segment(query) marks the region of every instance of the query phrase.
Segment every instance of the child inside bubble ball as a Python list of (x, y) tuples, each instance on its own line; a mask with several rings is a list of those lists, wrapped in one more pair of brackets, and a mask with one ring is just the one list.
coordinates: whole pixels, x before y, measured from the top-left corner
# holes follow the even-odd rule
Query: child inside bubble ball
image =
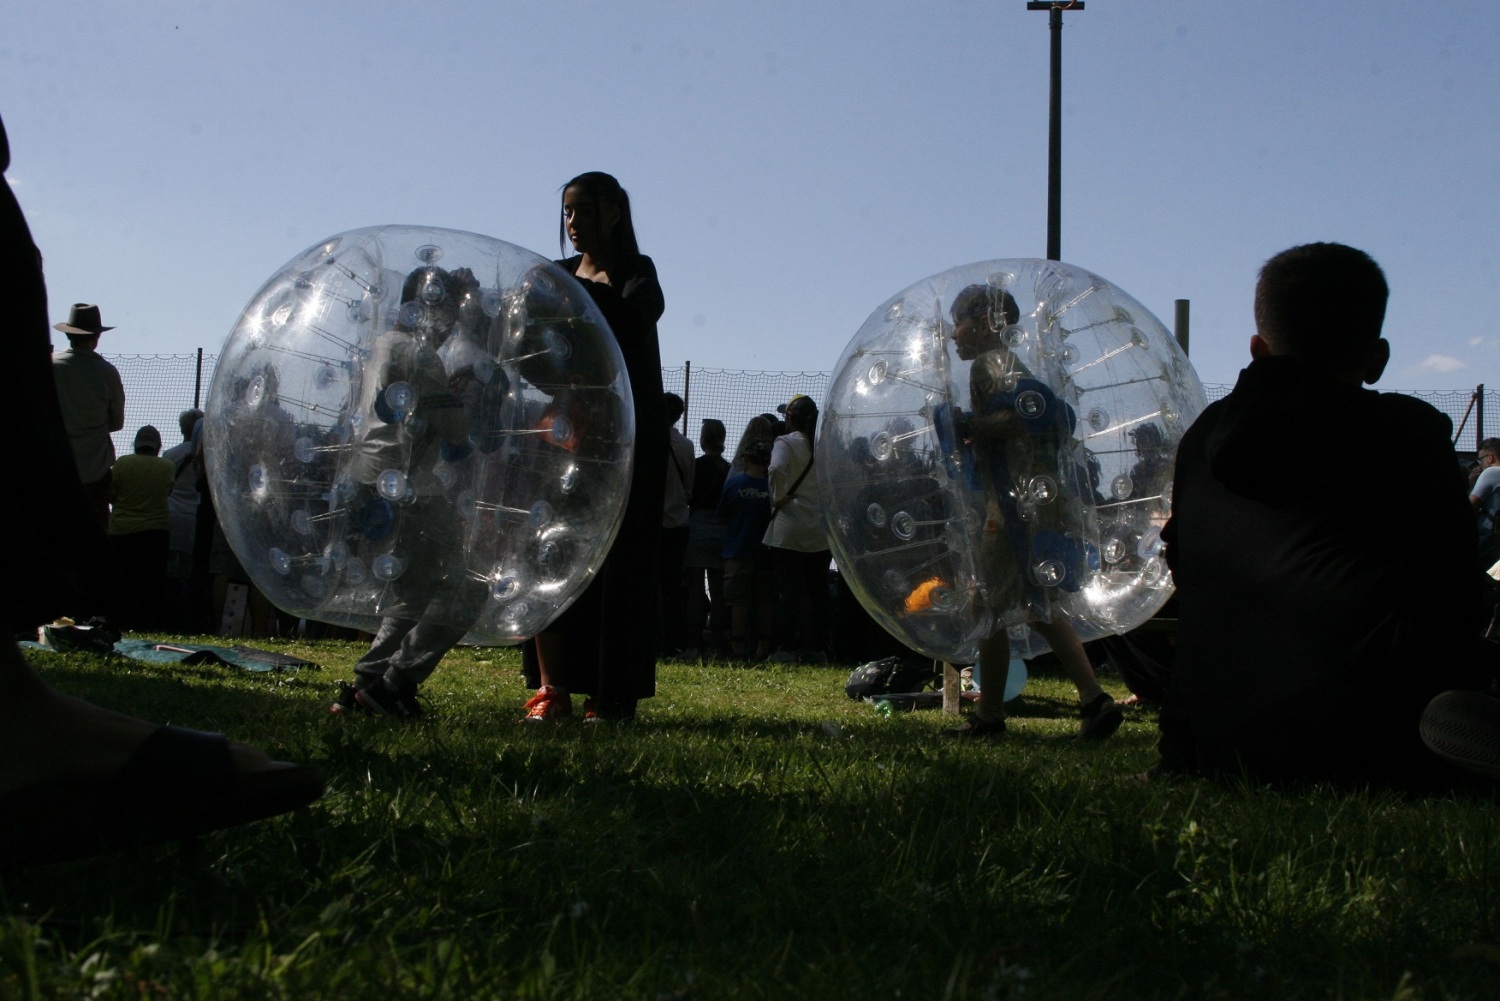
[[(504, 392), (503, 376), (484, 386), (460, 353), (446, 353), (455, 370), (450, 374), (442, 352), (478, 284), (467, 269), (452, 271), (429, 265), (412, 271), (404, 281), (396, 323), (376, 340), (368, 370), (373, 374), (360, 392), (365, 425), (353, 451), (348, 472), (359, 489), (348, 505), (350, 524), (380, 527), (380, 534), (364, 533), (377, 547), (389, 538), (399, 538), (404, 568), (386, 585), (379, 628), (370, 648), (355, 666), (355, 683), (343, 684), (330, 710), (337, 715), (370, 715), (412, 720), (424, 714), (416, 691), (477, 618), (485, 597), (483, 587), (466, 574), (461, 524), (439, 466), (460, 468), (472, 450), (467, 433), (490, 395)], [(405, 496), (396, 496), (391, 483), (404, 484)]]
[[(1069, 464), (1062, 459), (1074, 417), (1071, 409), (1027, 369), (1006, 341), (1020, 318), (1015, 297), (1001, 288), (976, 284), (962, 290), (951, 305), (952, 337), (958, 358), (969, 363), (970, 411), (957, 418), (957, 434), (970, 446), (984, 494), (985, 516), (979, 547), (983, 590), (995, 620), (991, 634), (980, 642), (980, 662), (987, 675), (976, 708), (963, 725), (945, 732), (958, 739), (999, 738), (1006, 732), (1004, 709), (1005, 672), (1010, 660), (1009, 619), (1020, 618), (1048, 642), (1079, 694), (1082, 737), (1104, 740), (1118, 729), (1123, 715), (1111, 696), (1102, 689), (1077, 634), (1066, 618), (1051, 610), (1051, 589), (1075, 590), (1082, 557), (1077, 540), (1064, 532), (1058, 519), (1064, 500), (1056, 495), (1078, 478), (1064, 471)], [(1036, 504), (1032, 498), (1045, 493), (1050, 483), (1051, 496)], [(1019, 490), (1016, 481), (1024, 477), (1028, 489)]]

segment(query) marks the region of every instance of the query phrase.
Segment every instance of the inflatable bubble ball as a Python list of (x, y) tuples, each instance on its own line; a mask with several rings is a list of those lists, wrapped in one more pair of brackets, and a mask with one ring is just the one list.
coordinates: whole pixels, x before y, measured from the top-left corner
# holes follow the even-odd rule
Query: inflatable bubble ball
[(1145, 307), (1105, 279), (1066, 263), (1015, 258), (961, 266), (916, 283), (877, 308), (846, 347), (830, 383), (816, 446), (816, 467), (830, 542), (837, 564), (862, 604), (885, 628), (916, 651), (955, 663), (974, 663), (980, 639), (1006, 629), (1015, 657), (1032, 657), (1047, 648), (1029, 623), (1067, 620), (1083, 640), (1128, 631), (1155, 613), (1172, 593), (1159, 534), (1169, 514), (1175, 446), (1205, 404), (1201, 383), (1172, 336)]
[(207, 400), (204, 445), (212, 496), (229, 545), (259, 590), (290, 615), (371, 630), (386, 616), (464, 627), (471, 642), (512, 643), (538, 633), (577, 596), (604, 558), (620, 524), (630, 478), (634, 433), (630, 389), (620, 352), (600, 311), (572, 276), (536, 254), (498, 240), (465, 232), (387, 225), (348, 232), (320, 242), (282, 267), (252, 298), (223, 346)]

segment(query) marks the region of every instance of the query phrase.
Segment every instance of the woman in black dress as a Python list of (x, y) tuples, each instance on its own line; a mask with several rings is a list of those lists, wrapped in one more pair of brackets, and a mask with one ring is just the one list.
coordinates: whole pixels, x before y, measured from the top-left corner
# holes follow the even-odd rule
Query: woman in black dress
[(571, 179), (563, 188), (559, 243), (565, 235), (577, 254), (557, 262), (578, 279), (601, 309), (621, 349), (632, 391), (636, 434), (633, 476), (621, 529), (597, 577), (571, 607), (523, 650), (525, 677), (538, 692), (526, 705), (526, 721), (546, 722), (572, 715), (571, 692), (585, 694), (584, 721), (632, 719), (638, 701), (655, 693), (656, 574), (668, 441), (656, 324), (665, 307), (653, 262), (639, 252), (627, 193), (610, 174), (590, 172)]

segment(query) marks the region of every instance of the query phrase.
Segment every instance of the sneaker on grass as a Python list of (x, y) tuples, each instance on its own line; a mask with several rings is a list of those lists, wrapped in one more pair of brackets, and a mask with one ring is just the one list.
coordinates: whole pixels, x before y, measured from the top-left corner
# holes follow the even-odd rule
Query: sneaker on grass
[(337, 682), (338, 688), (335, 698), (329, 710), (332, 715), (342, 715), (357, 714), (359, 710), (356, 701), (356, 694), (358, 690), (355, 686), (347, 682), (341, 680)]
[(365, 689), (340, 680), (338, 691), (330, 709), (331, 714), (343, 716), (365, 716), (388, 717), (403, 721), (419, 719), (425, 713), (415, 692), (407, 694), (393, 691), (380, 684)]
[(1123, 712), (1108, 693), (1102, 693), (1079, 710), (1081, 719), (1079, 733), (1080, 737), (1093, 740), (1103, 740), (1113, 735), (1119, 727), (1123, 719)]
[(1448, 761), (1467, 770), (1500, 778), (1500, 700), (1480, 691), (1452, 690), (1440, 694), (1430, 701), (1420, 718), (1419, 731), (1424, 744), (1434, 753)]
[(424, 716), (424, 710), (419, 702), (416, 692), (402, 693), (391, 689), (385, 685), (377, 683), (369, 687), (357, 690), (355, 694), (355, 703), (366, 715), (392, 718), (401, 721), (413, 721)]

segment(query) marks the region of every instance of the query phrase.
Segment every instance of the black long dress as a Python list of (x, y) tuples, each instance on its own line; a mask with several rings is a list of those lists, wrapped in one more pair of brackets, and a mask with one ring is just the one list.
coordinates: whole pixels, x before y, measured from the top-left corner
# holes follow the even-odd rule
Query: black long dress
[[(664, 311), (664, 299), (652, 260), (642, 255), (620, 275), (612, 273), (613, 285), (578, 279), (602, 311), (620, 347), (631, 386), (635, 424), (634, 470), (621, 529), (594, 582), (545, 632), (562, 638), (562, 664), (552, 666), (554, 683), (571, 692), (592, 695), (603, 703), (630, 709), (636, 700), (654, 696), (657, 634), (656, 577), (668, 442), (656, 322)], [(540, 677), (533, 642), (523, 645), (523, 670), (529, 687), (538, 687)], [(575, 275), (582, 257), (575, 256), (556, 263)]]

